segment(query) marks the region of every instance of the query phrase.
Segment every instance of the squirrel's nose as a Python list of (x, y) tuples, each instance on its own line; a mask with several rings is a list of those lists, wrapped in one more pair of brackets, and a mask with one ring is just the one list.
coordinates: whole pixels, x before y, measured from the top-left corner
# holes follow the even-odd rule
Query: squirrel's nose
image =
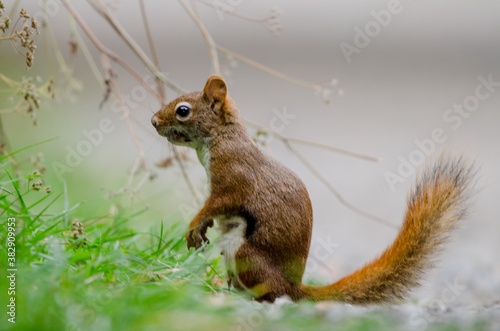
[(157, 116), (158, 115), (154, 115), (151, 120), (152, 125), (156, 128), (159, 126), (160, 122)]

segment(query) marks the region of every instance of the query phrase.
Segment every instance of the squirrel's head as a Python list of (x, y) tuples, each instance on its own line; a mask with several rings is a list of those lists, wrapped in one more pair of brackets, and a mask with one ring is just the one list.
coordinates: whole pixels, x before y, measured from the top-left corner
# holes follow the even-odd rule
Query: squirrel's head
[(152, 124), (156, 129), (159, 134), (165, 137), (172, 143), (176, 145), (190, 146), (195, 148), (207, 140), (216, 136), (227, 126), (240, 122), (239, 112), (232, 101), (227, 94), (227, 87), (223, 79), (218, 76), (212, 76), (208, 79), (203, 92), (193, 92), (180, 97), (160, 109), (152, 118)]

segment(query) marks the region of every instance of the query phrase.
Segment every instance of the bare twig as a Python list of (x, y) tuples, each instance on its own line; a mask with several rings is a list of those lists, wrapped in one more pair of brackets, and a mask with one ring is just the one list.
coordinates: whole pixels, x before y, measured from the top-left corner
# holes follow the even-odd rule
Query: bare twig
[[(102, 57), (103, 61), (103, 67), (107, 68), (109, 82), (114, 95), (118, 101), (119, 107), (121, 111), (129, 132), (134, 143), (138, 151), (141, 162), (140, 166), (144, 167), (145, 171), (146, 171), (145, 178), (149, 178), (152, 172), (146, 160), (142, 146), (139, 142), (129, 116), (129, 113), (125, 106), (123, 102), (122, 96), (115, 78), (113, 74), (111, 65), (109, 61), (109, 57), (104, 53)], [(139, 189), (137, 186), (135, 190)], [(145, 181), (141, 181), (142, 184)], [(131, 192), (132, 194), (136, 192)]]
[[(141, 10), (141, 14), (143, 21), (148, 42), (151, 52), (151, 54), (157, 70), (161, 71), (159, 59), (156, 50), (152, 36), (147, 17), (144, 2), (144, 0), (139, 0), (140, 8)], [(157, 86), (158, 92), (161, 97), (161, 106), (165, 105), (165, 95), (162, 82), (159, 78), (155, 76), (157, 82)]]
[(85, 227), (87, 227), (100, 221), (110, 216), (110, 214), (108, 213), (98, 218), (91, 221), (87, 222), (82, 225)]
[(202, 34), (207, 45), (214, 72), (217, 75), (221, 75), (220, 64), (218, 58), (217, 50), (217, 46), (207, 29), (205, 27), (200, 19), (194, 11), (186, 4), (184, 0), (178, 0), (188, 14), (199, 28)]
[(79, 48), (82, 52), (95, 77), (101, 88), (105, 88), (105, 82), (91, 54), (76, 27), (75, 20), (73, 16), (69, 14), (69, 18), (70, 28), (71, 32), (74, 37)]
[[(256, 68), (275, 76), (295, 84), (303, 86), (311, 89), (317, 92), (320, 92), (325, 89), (319, 84), (311, 83), (306, 81), (286, 74), (273, 69), (241, 55), (219, 45), (216, 45), (218, 51), (228, 54), (230, 56)], [(336, 91), (340, 93), (340, 89)]]
[(268, 134), (273, 136), (283, 141), (293, 142), (312, 146), (335, 152), (362, 159), (375, 162), (380, 162), (381, 160), (380, 158), (369, 156), (354, 152), (338, 148), (328, 145), (318, 143), (304, 140), (291, 137), (286, 137), (264, 127), (258, 124), (247, 119), (244, 119), (245, 123), (259, 130), (263, 130)]
[(112, 67), (110, 61), (110, 51), (106, 48), (101, 43), (90, 30), (83, 20), (74, 9), (67, 0), (61, 0), (71, 14), (79, 24), (81, 28), (85, 31), (87, 35), (100, 52), (101, 56), (101, 62), (105, 76), (105, 80), (118, 101), (118, 104), (132, 139), (138, 151), (142, 165), (146, 171), (146, 176), (149, 178), (151, 171), (145, 157), (143, 149), (137, 138), (129, 116), (129, 113), (124, 104), (120, 90), (113, 73)]
[[(64, 5), (68, 11), (74, 18), (80, 27), (98, 50), (102, 53), (106, 54), (111, 59), (119, 64), (131, 74), (135, 78), (152, 94), (159, 100), (161, 100), (161, 98), (153, 88), (143, 80), (141, 76), (124, 60), (115, 53), (103, 45), (100, 41), (90, 29), (81, 16), (77, 12), (71, 4), (66, 0), (61, 0)], [(164, 77), (164, 76), (160, 74), (158, 75), (167, 86), (173, 90), (179, 93), (185, 92), (175, 84)], [(153, 65), (154, 74), (156, 70)]]
[(386, 220), (366, 212), (354, 206), (345, 200), (341, 194), (316, 170), (308, 160), (291, 145), (289, 141), (283, 139), (283, 142), (288, 149), (308, 168), (310, 172), (324, 184), (335, 196), (342, 204), (356, 213), (363, 216), (368, 218), (393, 229), (397, 229), (398, 227)]
[(15, 0), (13, 4), (11, 6), (11, 10), (8, 16), (10, 17), (14, 17), (14, 13), (17, 11), (17, 7), (18, 7), (20, 1), (19, 0)]
[(312, 89), (316, 91), (322, 88), (320, 85), (308, 82), (280, 72), (241, 55), (223, 47), (219, 45), (216, 45), (217, 50), (221, 52), (225, 53), (243, 62), (263, 71), (290, 82)]
[(185, 168), (182, 162), (182, 159), (179, 154), (176, 146), (173, 146), (172, 149), (176, 159), (179, 165), (179, 167), (186, 183), (194, 198), (197, 204), (199, 205), (201, 204), (201, 200), (198, 196), (193, 184), (192, 183), (185, 170)]
[[(147, 55), (142, 49), (128, 33), (107, 9), (105, 5), (99, 0), (94, 1), (90, 2), (96, 10), (99, 13), (107, 20), (117, 33), (127, 44), (130, 48), (139, 58), (146, 66), (150, 72), (154, 74), (155, 78), (164, 82), (167, 81), (166, 77), (161, 73)], [(164, 98), (160, 93), (159, 99), (163, 105), (165, 103)]]
[[(268, 15), (262, 18), (255, 18), (243, 15), (236, 12), (232, 10), (225, 10), (222, 8), (225, 14), (226, 13), (242, 19), (245, 20), (253, 22), (264, 22), (268, 19)], [(217, 4), (216, 2), (210, 2), (206, 0), (196, 0), (196, 1), (208, 6), (209, 6), (217, 10), (221, 9)]]

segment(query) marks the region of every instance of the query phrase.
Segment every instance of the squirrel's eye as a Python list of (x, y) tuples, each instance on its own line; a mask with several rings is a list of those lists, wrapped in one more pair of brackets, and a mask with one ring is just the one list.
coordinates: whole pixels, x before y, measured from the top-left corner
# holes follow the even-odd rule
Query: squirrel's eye
[(191, 109), (192, 107), (190, 103), (186, 102), (181, 102), (176, 105), (175, 112), (176, 118), (180, 121), (184, 121), (188, 120), (191, 116), (192, 114)]

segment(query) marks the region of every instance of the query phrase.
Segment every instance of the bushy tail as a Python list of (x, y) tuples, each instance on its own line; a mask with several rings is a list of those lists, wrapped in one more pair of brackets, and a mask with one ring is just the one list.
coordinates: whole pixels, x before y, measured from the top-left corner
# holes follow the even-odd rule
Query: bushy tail
[(399, 301), (406, 297), (409, 291), (418, 285), (425, 271), (432, 266), (433, 259), (440, 248), (446, 241), (451, 231), (456, 224), (465, 214), (475, 171), (473, 165), (466, 162), (462, 158), (450, 159), (442, 156), (432, 167), (426, 169), (418, 179), (416, 184), (408, 198), (406, 215), (401, 229), (395, 241), (382, 255), (352, 274), (329, 286), (317, 287), (302, 285), (302, 290), (305, 296), (313, 300), (336, 300), (354, 304), (389, 303)]

